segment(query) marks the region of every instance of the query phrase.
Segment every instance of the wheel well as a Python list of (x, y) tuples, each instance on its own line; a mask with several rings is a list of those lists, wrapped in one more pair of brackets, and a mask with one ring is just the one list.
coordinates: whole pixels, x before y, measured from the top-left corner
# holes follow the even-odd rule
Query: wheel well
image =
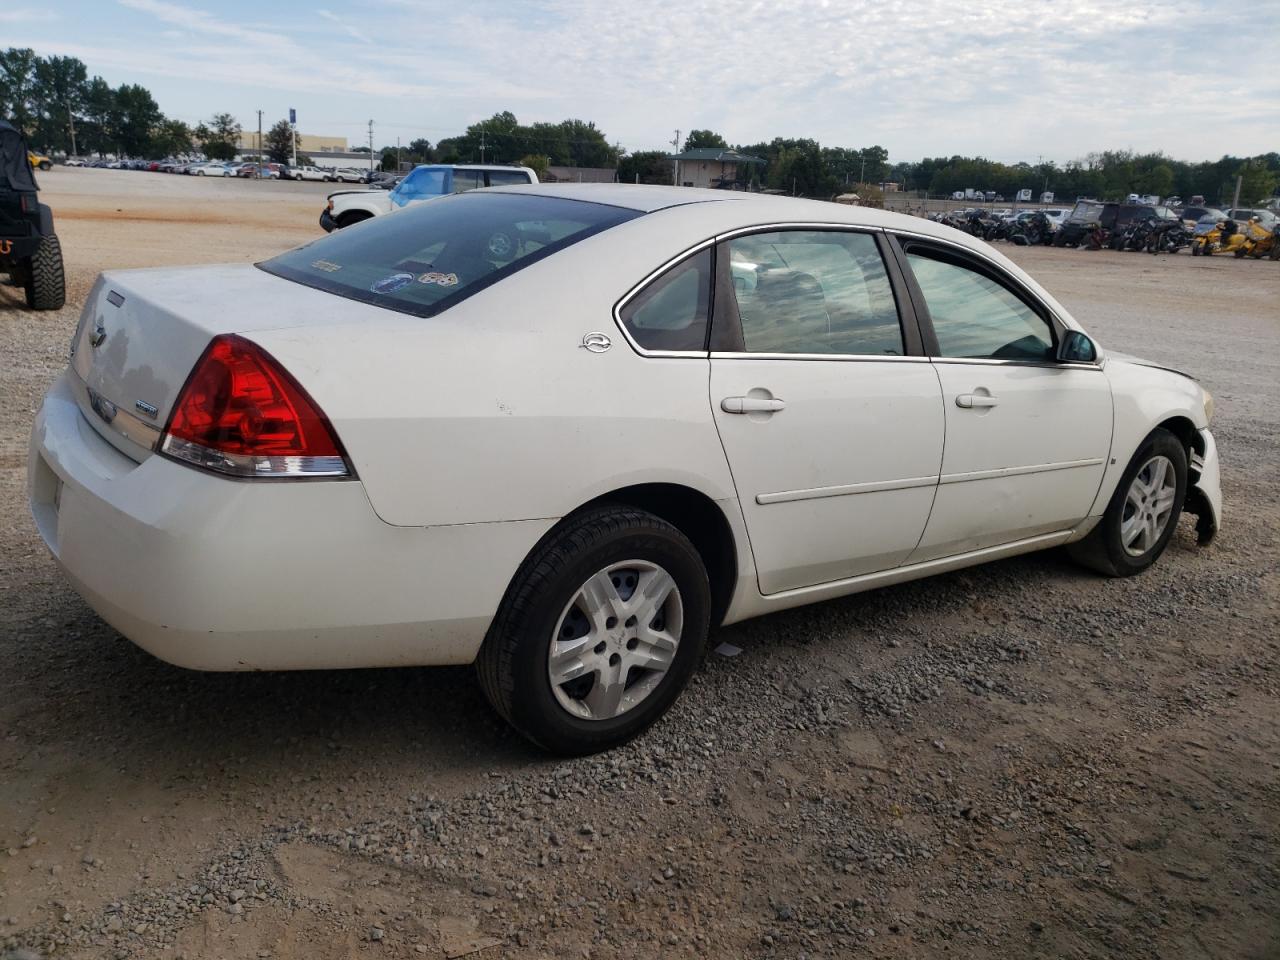
[(1167, 419), (1158, 425), (1158, 429), (1164, 429), (1174, 434), (1188, 451), (1188, 457), (1193, 450), (1197, 453), (1204, 455), (1204, 442), (1198, 430), (1190, 419), (1180, 416)]
[(604, 503), (623, 504), (645, 510), (669, 522), (687, 536), (698, 551), (707, 570), (712, 599), (711, 622), (714, 627), (721, 622), (729, 606), (737, 576), (735, 543), (729, 523), (720, 507), (709, 497), (691, 488), (676, 484), (654, 483), (623, 488), (598, 497), (583, 507), (594, 506)]
[(337, 219), (337, 222), (341, 225), (353, 224), (370, 218), (374, 215), (364, 210), (353, 210), (342, 213)]

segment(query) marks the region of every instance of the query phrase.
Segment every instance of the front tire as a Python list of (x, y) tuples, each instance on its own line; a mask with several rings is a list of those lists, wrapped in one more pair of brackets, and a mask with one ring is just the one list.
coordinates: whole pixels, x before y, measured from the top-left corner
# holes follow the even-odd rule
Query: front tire
[(1186, 496), (1188, 475), (1187, 450), (1170, 431), (1159, 428), (1150, 434), (1138, 449), (1122, 477), (1101, 520), (1086, 538), (1067, 547), (1068, 553), (1078, 562), (1107, 576), (1124, 577), (1141, 573), (1151, 566), (1164, 551), (1176, 528)]
[(587, 754), (614, 747), (639, 734), (665, 713), (687, 683), (700, 660), (708, 632), (711, 601), (707, 572), (695, 547), (677, 528), (648, 512), (625, 506), (600, 506), (569, 518), (538, 545), (513, 578), (477, 659), (478, 680), (491, 704), (516, 730), (546, 750), (565, 755)]
[(65, 274), (60, 242), (55, 234), (41, 239), (24, 273), (26, 299), (28, 306), (36, 310), (57, 310), (65, 305)]

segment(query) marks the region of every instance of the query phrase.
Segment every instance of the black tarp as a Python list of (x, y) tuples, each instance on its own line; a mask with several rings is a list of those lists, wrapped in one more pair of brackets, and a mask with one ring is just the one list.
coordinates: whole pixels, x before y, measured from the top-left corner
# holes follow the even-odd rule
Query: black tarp
[(30, 163), (25, 141), (20, 131), (6, 121), (0, 120), (0, 186), (19, 191), (33, 191), (38, 190)]

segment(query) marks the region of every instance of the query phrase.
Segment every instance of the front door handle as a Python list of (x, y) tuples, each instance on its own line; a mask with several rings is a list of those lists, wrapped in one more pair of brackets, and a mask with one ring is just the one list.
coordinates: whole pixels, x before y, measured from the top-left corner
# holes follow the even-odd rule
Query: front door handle
[(956, 406), (963, 408), (988, 408), (996, 406), (999, 402), (999, 398), (991, 395), (975, 394), (963, 394), (956, 397)]
[(786, 401), (776, 398), (739, 397), (726, 397), (721, 402), (721, 408), (724, 412), (734, 414), (746, 414), (759, 412), (772, 413), (784, 409)]

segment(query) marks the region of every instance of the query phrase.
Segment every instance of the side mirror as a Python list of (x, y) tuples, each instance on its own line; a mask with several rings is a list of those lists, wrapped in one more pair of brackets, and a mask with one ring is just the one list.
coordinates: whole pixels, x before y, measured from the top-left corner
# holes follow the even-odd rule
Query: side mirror
[(1097, 360), (1097, 348), (1091, 339), (1082, 332), (1074, 330), (1068, 330), (1063, 337), (1058, 349), (1056, 359), (1061, 362), (1076, 363), (1091, 363)]

